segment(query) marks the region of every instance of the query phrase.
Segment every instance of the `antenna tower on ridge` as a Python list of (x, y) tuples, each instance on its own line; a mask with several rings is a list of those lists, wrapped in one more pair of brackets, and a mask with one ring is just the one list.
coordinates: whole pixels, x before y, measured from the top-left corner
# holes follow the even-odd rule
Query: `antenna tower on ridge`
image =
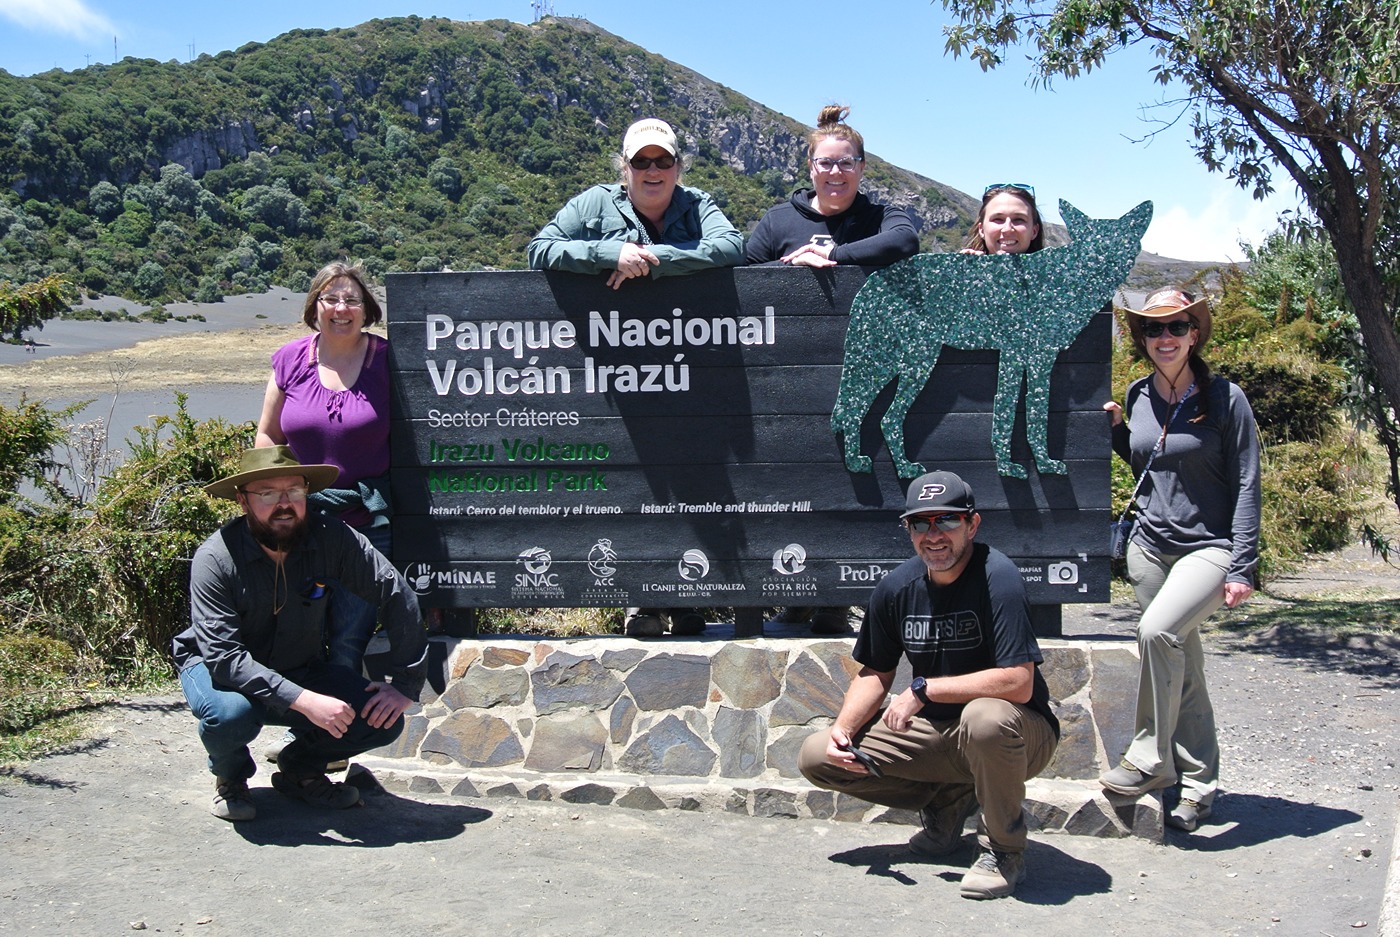
[(534, 13), (534, 18), (532, 22), (538, 22), (544, 18), (555, 16), (554, 12), (552, 0), (531, 0), (531, 6)]

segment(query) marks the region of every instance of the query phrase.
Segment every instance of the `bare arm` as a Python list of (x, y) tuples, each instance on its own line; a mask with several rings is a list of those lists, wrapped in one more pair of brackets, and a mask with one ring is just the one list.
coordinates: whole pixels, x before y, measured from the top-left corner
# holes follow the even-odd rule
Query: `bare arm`
[(286, 444), (286, 437), (281, 428), (281, 416), (286, 394), (277, 386), (275, 376), (269, 378), (265, 394), (262, 411), (258, 423), (255, 446), (259, 448)]
[[(1010, 667), (986, 669), (963, 675), (935, 677), (927, 680), (925, 693), (929, 701), (945, 703), (966, 703), (979, 698), (996, 698), (1019, 704), (1028, 703), (1032, 695), (1034, 678), (1034, 663), (1027, 662)], [(892, 701), (882, 720), (894, 731), (906, 731), (913, 717), (922, 710), (924, 703), (909, 688)]]
[(840, 712), (830, 729), (826, 755), (829, 762), (855, 773), (866, 773), (864, 766), (858, 763), (848, 751), (843, 750), (842, 746), (849, 745), (854, 735), (879, 711), (894, 677), (894, 672), (879, 672), (863, 666), (848, 688)]

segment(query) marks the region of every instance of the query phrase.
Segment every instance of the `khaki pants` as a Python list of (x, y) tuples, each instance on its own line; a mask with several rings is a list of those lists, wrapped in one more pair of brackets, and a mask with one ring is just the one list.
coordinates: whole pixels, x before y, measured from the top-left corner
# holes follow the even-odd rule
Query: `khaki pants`
[(948, 803), (971, 785), (983, 810), (977, 833), (982, 847), (1013, 853), (1024, 852), (1027, 832), (1022, 812), (1026, 781), (1041, 772), (1053, 755), (1058, 742), (1047, 721), (1030, 708), (998, 699), (984, 698), (967, 703), (959, 720), (936, 722), (916, 716), (906, 732), (894, 732), (877, 717), (857, 734), (854, 742), (873, 757), (885, 775), (880, 779), (850, 772), (827, 761), (828, 732), (816, 732), (804, 742), (797, 762), (804, 776), (817, 787), (850, 794), (873, 803), (915, 811)]
[(1181, 779), (1182, 797), (1209, 805), (1217, 792), (1219, 769), (1219, 749), (1212, 706), (1206, 684), (1199, 626), (1224, 603), (1224, 582), (1232, 556), (1223, 548), (1207, 547), (1182, 556), (1157, 556), (1130, 542), (1127, 555), (1128, 577), (1143, 611), (1137, 634), (1141, 661), (1134, 738), (1123, 758), (1145, 774)]

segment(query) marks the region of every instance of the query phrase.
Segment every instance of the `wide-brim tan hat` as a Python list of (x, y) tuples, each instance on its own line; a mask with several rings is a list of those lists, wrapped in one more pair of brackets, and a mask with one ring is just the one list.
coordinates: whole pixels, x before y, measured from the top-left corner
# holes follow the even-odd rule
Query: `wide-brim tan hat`
[(1121, 312), (1146, 319), (1155, 319), (1171, 317), (1183, 312), (1190, 316), (1198, 325), (1198, 346), (1203, 347), (1209, 340), (1212, 330), (1212, 314), (1208, 301), (1204, 298), (1192, 300), (1190, 296), (1181, 290), (1170, 288), (1159, 290), (1149, 295), (1140, 310), (1127, 307), (1118, 307)]
[(296, 460), (289, 446), (281, 446), (255, 448), (244, 452), (240, 459), (239, 471), (235, 474), (208, 484), (204, 489), (210, 496), (234, 500), (238, 489), (253, 481), (266, 478), (298, 475), (305, 478), (309, 492), (319, 491), (327, 487), (337, 479), (340, 470), (337, 466), (325, 464), (303, 465)]

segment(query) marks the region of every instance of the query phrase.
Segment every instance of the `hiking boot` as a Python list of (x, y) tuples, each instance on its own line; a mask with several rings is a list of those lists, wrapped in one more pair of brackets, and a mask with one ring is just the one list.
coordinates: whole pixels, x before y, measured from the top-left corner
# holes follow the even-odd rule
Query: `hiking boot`
[[(288, 729), (264, 750), (264, 757), (266, 761), (274, 764), (278, 764), (278, 758), (285, 747), (297, 737)], [(329, 762), (326, 769), (329, 774), (348, 770), (349, 765), (348, 760), (343, 758)]]
[(944, 798), (921, 809), (919, 814), (923, 829), (915, 834), (909, 841), (910, 849), (917, 854), (928, 857), (939, 857), (954, 851), (961, 845), (965, 822), (979, 808), (974, 789), (971, 785), (946, 785), (956, 790), (951, 798)]
[(847, 634), (850, 630), (847, 607), (824, 607), (816, 610), (811, 620), (811, 630), (813, 634), (828, 635)]
[(233, 780), (215, 777), (216, 792), (211, 808), (211, 813), (218, 818), (234, 822), (256, 819), (256, 808), (252, 800), (246, 780), (241, 779)]
[(704, 616), (694, 609), (675, 609), (670, 612), (670, 633), (675, 636), (692, 636), (701, 634), (707, 625)]
[(1183, 797), (1166, 817), (1165, 822), (1171, 827), (1188, 832), (1194, 832), (1201, 822), (1209, 818), (1213, 812), (1210, 804), (1203, 804)]
[(1009, 853), (991, 849), (985, 849), (964, 876), (961, 885), (961, 895), (966, 898), (977, 899), (992, 899), (1006, 897), (1013, 893), (1017, 884), (1025, 878), (1024, 858), (1022, 853)]
[(656, 609), (628, 608), (624, 628), (624, 635), (635, 637), (659, 637), (665, 633), (665, 624)]
[(330, 781), (324, 774), (297, 777), (277, 771), (271, 778), (272, 786), (286, 796), (303, 802), (311, 806), (328, 809), (345, 809), (360, 804), (360, 794), (358, 789), (350, 784)]
[(1102, 786), (1108, 790), (1124, 795), (1136, 797), (1151, 791), (1168, 787), (1175, 783), (1175, 779), (1171, 777), (1148, 775), (1126, 761), (1122, 761), (1119, 766), (1103, 774), (1099, 779)]

